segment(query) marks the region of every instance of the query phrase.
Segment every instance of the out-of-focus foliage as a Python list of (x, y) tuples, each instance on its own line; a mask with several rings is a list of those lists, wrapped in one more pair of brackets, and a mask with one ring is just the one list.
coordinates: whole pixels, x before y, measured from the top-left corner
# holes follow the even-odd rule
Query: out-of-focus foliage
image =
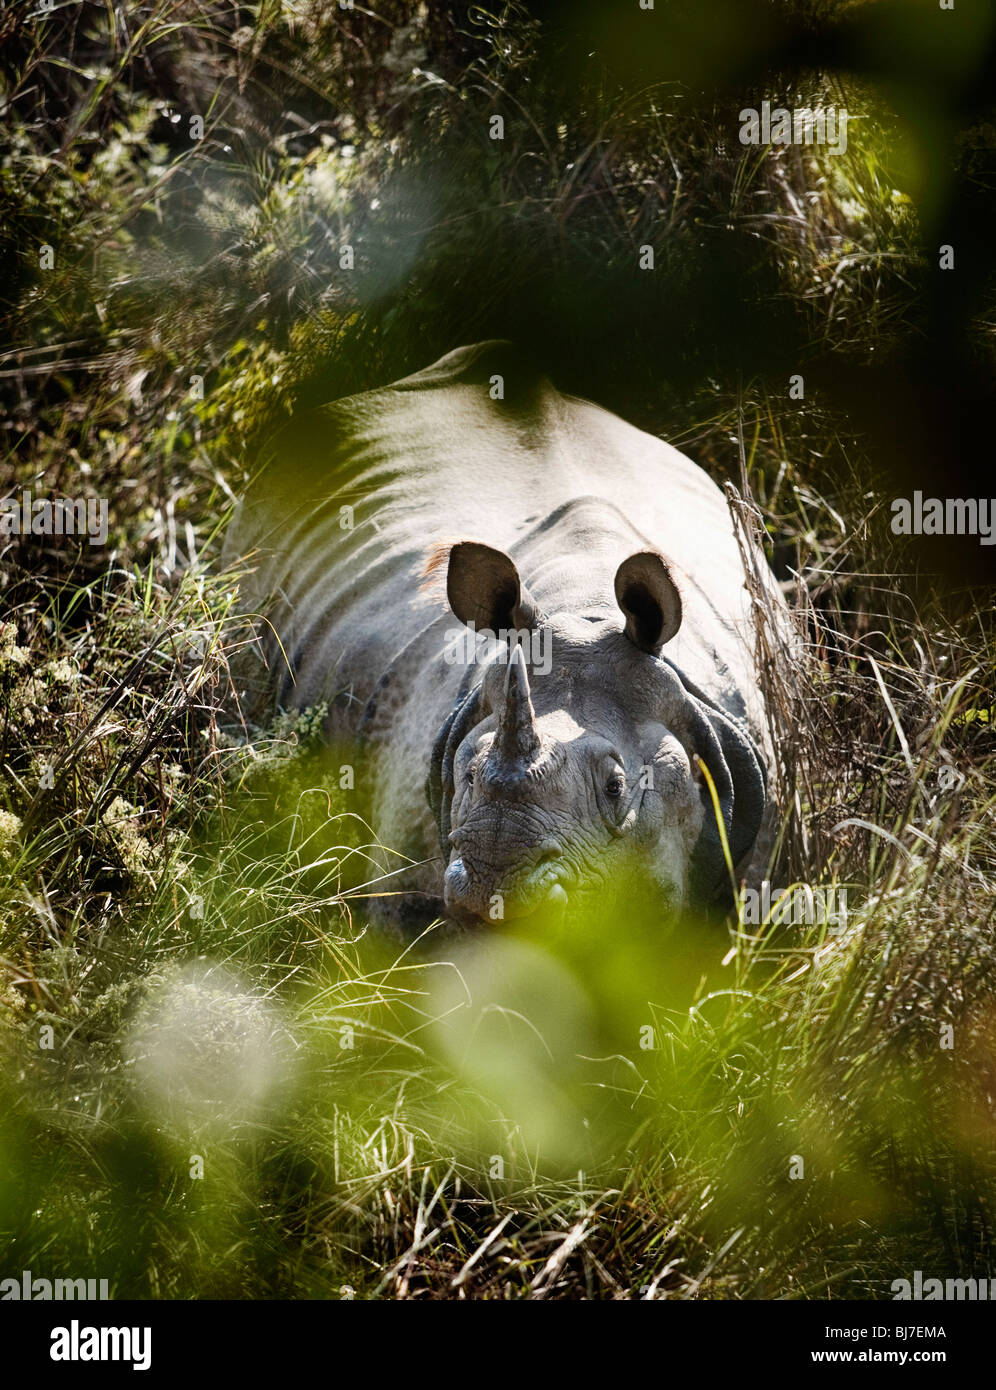
[[(5, 140), (0, 166), (5, 484), (109, 499), (109, 548), (5, 536), (0, 574), (0, 1242), (4, 1270), (109, 1278), (116, 1296), (640, 1297), (881, 1295), (913, 1269), (974, 1275), (993, 1267), (992, 618), (989, 604), (933, 579), (906, 595), (894, 580), (924, 560), (887, 533), (890, 468), (912, 488), (919, 448), (934, 447), (935, 478), (958, 465), (916, 413), (923, 383), (992, 359), (992, 285), (975, 260), (993, 187), (993, 121), (972, 96), (987, 33), (966, 23), (930, 83), (932, 5), (680, 2), (620, 18), (614, 7), (420, 4), (160, 4), (9, 6), (0, 17)], [(228, 663), (247, 633), (232, 614), (236, 576), (212, 572), (228, 506), (257, 461), (258, 440), (293, 409), (389, 380), (484, 336), (516, 336), (549, 361), (556, 379), (669, 438), (754, 497), (779, 577), (797, 576), (812, 658), (788, 683), (768, 674), (790, 816), (773, 873), (850, 889), (848, 929), (690, 924), (664, 938), (635, 902), (629, 919), (498, 934), (483, 947), (431, 934), (413, 947), (367, 929), (368, 895), (390, 892), (390, 848), (371, 845), (362, 787), (315, 745), (321, 711), (245, 729), (226, 706)], [(739, 110), (761, 103), (843, 105), (854, 115), (847, 152), (741, 146)], [(938, 284), (935, 249), (955, 225), (965, 276)], [(807, 379), (803, 403), (786, 394), (793, 372)], [(970, 571), (963, 544), (947, 569)]]

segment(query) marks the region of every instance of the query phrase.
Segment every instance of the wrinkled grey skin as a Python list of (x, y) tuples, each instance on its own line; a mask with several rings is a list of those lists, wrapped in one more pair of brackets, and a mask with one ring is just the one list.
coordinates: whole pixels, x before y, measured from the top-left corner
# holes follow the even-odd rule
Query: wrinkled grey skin
[(505, 918), (526, 914), (543, 900), (564, 903), (581, 891), (608, 890), (613, 897), (643, 863), (665, 914), (686, 899), (689, 860), (703, 829), (703, 807), (692, 761), (694, 741), (682, 716), (676, 678), (652, 668), (610, 624), (593, 634), (565, 615), (552, 625), (564, 680), (575, 686), (576, 698), (565, 702), (562, 687), (536, 681), (536, 702), (531, 701), (526, 663), (517, 649), (511, 663), (495, 664), (487, 673), (487, 703), (499, 710), (460, 744), (455, 760), (449, 840), (454, 852), (443, 880), (449, 909), (486, 920), (497, 906)]
[[(277, 437), (228, 534), (226, 559), (250, 556), (241, 603), (264, 614), (290, 660), (290, 670), (271, 634), (261, 642), (262, 661), (240, 673), (245, 699), (256, 713), (330, 701), (328, 736), (363, 747), (376, 835), (416, 865), (393, 879), (386, 907), (407, 922), (445, 914), (462, 923), (490, 923), (600, 897), (640, 896), (664, 917), (715, 900), (730, 884), (700, 758), (715, 782), (734, 859), (745, 865), (766, 819), (766, 741), (742, 563), (724, 497), (700, 469), (671, 447), (587, 402), (561, 395), (509, 343), (491, 342), (457, 350), (412, 378), (311, 412)], [(491, 642), (491, 658), (473, 662), (447, 660), (462, 622), (479, 630), (515, 629), (527, 639), (521, 649)]]

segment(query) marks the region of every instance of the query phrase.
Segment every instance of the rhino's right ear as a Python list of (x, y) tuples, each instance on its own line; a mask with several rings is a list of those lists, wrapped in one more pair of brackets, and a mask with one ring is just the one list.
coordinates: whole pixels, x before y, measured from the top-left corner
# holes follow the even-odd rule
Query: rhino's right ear
[(626, 618), (625, 631), (628, 638), (642, 651), (655, 654), (678, 633), (682, 618), (681, 599), (663, 557), (654, 550), (634, 553), (620, 564), (615, 577), (615, 593), (617, 601)]
[(478, 542), (460, 541), (449, 548), (446, 589), (448, 601), (454, 614), (461, 622), (474, 624), (476, 631), (488, 629), (496, 633), (501, 630), (531, 628), (538, 618), (536, 606), (522, 584), (515, 563), (503, 552)]

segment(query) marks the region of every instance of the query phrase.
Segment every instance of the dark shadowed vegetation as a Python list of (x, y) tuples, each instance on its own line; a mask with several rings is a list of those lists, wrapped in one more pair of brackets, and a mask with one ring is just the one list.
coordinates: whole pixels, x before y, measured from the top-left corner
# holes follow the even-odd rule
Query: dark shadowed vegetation
[[(990, 260), (996, 129), (984, 79), (991, 18), (969, 3), (954, 39), (930, 3), (673, 3), (618, 18), (609, 7), (382, 3), (349, 11), (310, 0), (249, 6), (164, 0), (157, 4), (10, 6), (0, 15), (3, 488), (109, 501), (107, 547), (36, 536), (0, 536), (0, 1272), (108, 1277), (115, 1296), (593, 1298), (888, 1297), (893, 1278), (991, 1272), (996, 1254), (992, 551), (971, 539), (892, 536), (889, 502), (919, 486), (940, 495), (988, 495), (970, 473), (971, 427), (989, 415), (995, 304)], [(366, 928), (368, 895), (391, 890), (362, 819), (362, 797), (316, 740), (322, 710), (256, 727), (233, 711), (228, 667), (248, 632), (218, 554), (228, 514), (269, 433), (294, 410), (389, 381), (480, 337), (514, 337), (547, 362), (553, 379), (667, 438), (733, 489), (738, 523), (756, 527), (798, 613), (804, 653), (767, 665), (785, 818), (769, 878), (847, 888), (845, 927), (689, 923), (665, 939), (618, 922), (580, 922), (568, 938), (507, 934), (487, 944), (382, 941)], [(761, 103), (845, 106), (853, 117), (847, 151), (742, 146), (738, 111)], [(941, 243), (957, 243), (957, 277), (937, 270)]]

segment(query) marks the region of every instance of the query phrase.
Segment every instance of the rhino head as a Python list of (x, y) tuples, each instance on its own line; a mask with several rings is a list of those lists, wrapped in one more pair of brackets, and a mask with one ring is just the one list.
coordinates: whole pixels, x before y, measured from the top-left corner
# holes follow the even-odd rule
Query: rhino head
[[(450, 917), (468, 923), (528, 916), (545, 905), (560, 907), (598, 897), (650, 896), (656, 912), (670, 918), (689, 905), (710, 903), (730, 884), (703, 762), (712, 775), (733, 860), (742, 859), (756, 838), (766, 797), (758, 752), (738, 721), (705, 699), (660, 652), (682, 624), (681, 600), (663, 558), (653, 550), (635, 553), (618, 565), (614, 586), (619, 612), (541, 614), (508, 555), (475, 542), (461, 542), (449, 549), (447, 596), (455, 616), (479, 630), (514, 633), (532, 640), (495, 643), (489, 660), (466, 675), (461, 696), (435, 742), (428, 788), (445, 860), (444, 899)], [(552, 651), (552, 661), (530, 662), (529, 653)]]

